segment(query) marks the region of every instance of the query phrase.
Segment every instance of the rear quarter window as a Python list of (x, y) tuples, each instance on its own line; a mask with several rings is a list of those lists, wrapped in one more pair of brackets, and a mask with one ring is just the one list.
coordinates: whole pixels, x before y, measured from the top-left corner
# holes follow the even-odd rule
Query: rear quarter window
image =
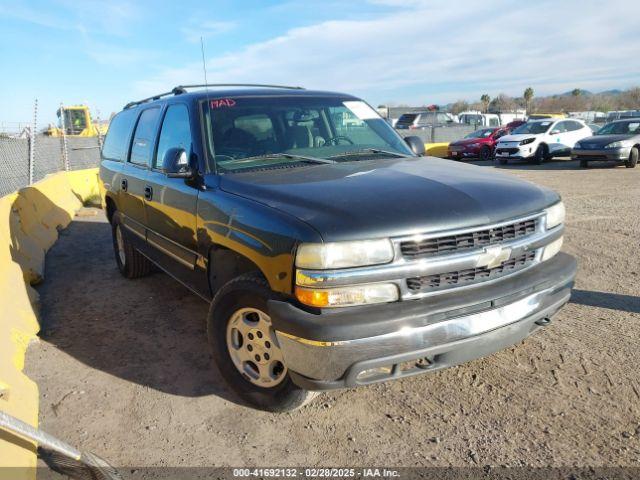
[(136, 118), (137, 110), (124, 110), (113, 117), (110, 123), (108, 131), (102, 149), (102, 158), (108, 160), (123, 162), (127, 155), (132, 128)]

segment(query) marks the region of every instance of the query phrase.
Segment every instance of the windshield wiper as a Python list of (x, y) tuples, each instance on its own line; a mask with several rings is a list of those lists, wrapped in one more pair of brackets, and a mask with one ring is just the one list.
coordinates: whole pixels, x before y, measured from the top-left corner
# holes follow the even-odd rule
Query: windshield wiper
[(397, 152), (393, 152), (385, 150), (374, 148), (367, 148), (351, 151), (349, 151), (334, 155), (328, 158), (333, 158), (344, 157), (354, 155), (359, 155), (365, 153), (383, 154), (399, 158), (407, 156)]
[(298, 155), (286, 153), (273, 153), (267, 154), (243, 158), (237, 160), (243, 161), (261, 159), (268, 159), (285, 158), (295, 160), (303, 161), (313, 163), (327, 164), (331, 164), (336, 163), (336, 161), (327, 159)]

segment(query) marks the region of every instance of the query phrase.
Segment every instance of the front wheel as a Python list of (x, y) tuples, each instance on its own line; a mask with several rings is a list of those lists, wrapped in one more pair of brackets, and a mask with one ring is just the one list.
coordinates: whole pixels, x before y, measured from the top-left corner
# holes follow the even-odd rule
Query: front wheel
[(548, 158), (548, 151), (546, 146), (544, 145), (539, 145), (537, 149), (536, 150), (534, 158), (535, 164), (540, 165)]
[(625, 166), (628, 168), (635, 168), (638, 162), (639, 157), (639, 153), (640, 153), (637, 147), (633, 147), (631, 150), (630, 155), (626, 162), (625, 161)]
[(479, 155), (479, 159), (483, 161), (486, 161), (490, 159), (491, 155), (491, 149), (487, 146), (483, 146), (480, 151)]
[(209, 311), (207, 325), (208, 337), (214, 361), (221, 375), (229, 387), (245, 402), (251, 406), (263, 410), (274, 412), (290, 411), (303, 406), (315, 397), (316, 393), (305, 390), (294, 384), (289, 375), (278, 340), (268, 315), (267, 302), (272, 295), (265, 280), (257, 274), (241, 275), (225, 284), (214, 297)]

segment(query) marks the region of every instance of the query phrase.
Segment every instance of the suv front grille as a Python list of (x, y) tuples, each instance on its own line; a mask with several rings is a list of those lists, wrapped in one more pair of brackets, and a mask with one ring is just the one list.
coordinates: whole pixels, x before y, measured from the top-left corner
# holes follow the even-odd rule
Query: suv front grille
[(519, 256), (508, 260), (493, 268), (482, 267), (418, 277), (409, 278), (406, 280), (408, 289), (412, 292), (417, 293), (429, 292), (454, 287), (463, 286), (467, 284), (477, 283), (498, 278), (521, 270), (532, 264), (535, 260), (536, 252), (527, 252)]
[(534, 233), (537, 228), (537, 219), (533, 218), (489, 229), (434, 238), (430, 238), (418, 241), (407, 240), (400, 243), (400, 249), (404, 258), (411, 260), (445, 254), (451, 254), (498, 244), (506, 241), (518, 239)]
[(496, 153), (501, 154), (503, 153), (514, 154), (519, 152), (519, 148), (498, 148), (497, 150), (496, 148)]

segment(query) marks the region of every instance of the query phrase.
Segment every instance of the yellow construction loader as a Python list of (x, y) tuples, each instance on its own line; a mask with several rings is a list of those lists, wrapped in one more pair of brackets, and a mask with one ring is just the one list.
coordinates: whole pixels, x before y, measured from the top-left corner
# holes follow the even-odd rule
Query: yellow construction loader
[(76, 105), (72, 106), (64, 106), (59, 108), (57, 112), (58, 122), (57, 126), (52, 125), (43, 133), (53, 137), (59, 137), (63, 135), (63, 131), (67, 136), (80, 137), (89, 137), (102, 136), (106, 134), (108, 127), (108, 123), (101, 122), (99, 123), (92, 120), (88, 106), (84, 105)]

